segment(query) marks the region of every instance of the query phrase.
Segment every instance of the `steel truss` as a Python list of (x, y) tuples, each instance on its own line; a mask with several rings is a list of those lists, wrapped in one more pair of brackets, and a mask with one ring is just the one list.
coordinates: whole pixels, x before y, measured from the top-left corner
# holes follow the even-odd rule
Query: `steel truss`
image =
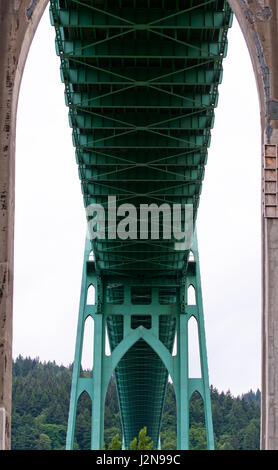
[[(222, 79), (222, 63), (227, 51), (227, 32), (233, 19), (227, 0), (51, 0), (50, 17), (56, 32), (56, 50), (61, 60), (61, 78), (65, 85), (65, 100), (69, 110), (69, 117), (85, 208), (94, 203), (107, 207), (108, 196), (115, 195), (117, 204), (129, 203), (138, 208), (142, 204), (192, 205), (195, 225), (216, 106), (218, 101), (218, 86)], [(189, 247), (176, 251), (174, 239), (109, 239), (105, 230), (105, 238), (95, 239), (86, 246), (67, 441), (67, 448), (72, 448), (77, 401), (82, 391), (87, 391), (92, 399), (92, 449), (99, 449), (103, 443), (103, 411), (105, 394), (110, 375), (115, 372), (124, 438), (127, 445), (137, 435), (140, 428), (146, 425), (155, 445), (159, 446), (159, 433), (168, 373), (172, 378), (176, 391), (178, 449), (188, 448), (188, 405), (193, 391), (197, 390), (203, 398), (205, 410), (208, 448), (213, 448), (213, 439), (197, 244), (193, 247), (195, 262), (189, 261)], [(95, 320), (93, 377), (86, 379), (79, 376), (84, 324), (89, 314)], [(188, 320), (193, 314), (198, 323), (202, 374), (202, 379), (188, 378)], [(88, 283), (94, 284), (97, 294), (95, 306), (85, 305)], [(188, 282), (196, 288), (197, 306), (186, 305)], [(112, 353), (108, 358), (104, 352), (105, 332), (107, 328)], [(178, 356), (171, 356), (175, 334), (178, 342)], [(94, 252), (94, 262), (87, 260), (90, 249)]]

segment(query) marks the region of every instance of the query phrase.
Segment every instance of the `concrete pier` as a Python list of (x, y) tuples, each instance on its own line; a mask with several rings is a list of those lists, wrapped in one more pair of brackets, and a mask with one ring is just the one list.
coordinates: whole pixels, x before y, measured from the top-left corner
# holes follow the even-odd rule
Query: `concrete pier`
[(254, 70), (259, 96), (261, 119), (262, 167), (262, 306), (262, 386), (261, 437), (261, 449), (278, 449), (278, 226), (277, 167), (278, 123), (278, 5), (276, 0), (228, 0), (238, 20), (248, 47)]
[(0, 0), (0, 449), (10, 449), (11, 403), (12, 369), (12, 317), (13, 295), (13, 278), (14, 228), (14, 203), (15, 181), (15, 151), (16, 119), (18, 96), (25, 62), (33, 37), (42, 14), (49, 0)]

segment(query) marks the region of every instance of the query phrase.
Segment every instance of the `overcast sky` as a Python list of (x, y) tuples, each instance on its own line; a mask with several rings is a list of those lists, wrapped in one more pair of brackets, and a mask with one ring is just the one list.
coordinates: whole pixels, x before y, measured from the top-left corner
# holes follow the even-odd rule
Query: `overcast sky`
[[(61, 82), (59, 70), (60, 62), (55, 53), (54, 30), (50, 25), (47, 9), (39, 26), (28, 57), (22, 82), (18, 111), (17, 133), (16, 169), (15, 267), (13, 357), (21, 355), (66, 365), (73, 362), (86, 226), (78, 173), (64, 99), (64, 86)], [(198, 233), (210, 381), (218, 390), (230, 391), (235, 395), (259, 388), (261, 383), (260, 362), (261, 269), (260, 238), (260, 138), (259, 111), (256, 87), (248, 52), (235, 18), (229, 34), (228, 56), (224, 61), (224, 77), (219, 89), (219, 100), (198, 216)], [(91, 365), (88, 357), (83, 365)]]

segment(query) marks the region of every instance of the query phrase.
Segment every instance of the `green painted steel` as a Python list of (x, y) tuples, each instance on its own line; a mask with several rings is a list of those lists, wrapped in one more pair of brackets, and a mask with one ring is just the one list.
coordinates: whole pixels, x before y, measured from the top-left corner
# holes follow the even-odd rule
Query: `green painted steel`
[[(132, 204), (138, 212), (141, 204), (171, 204), (192, 205), (195, 225), (210, 140), (210, 132), (214, 122), (214, 112), (218, 99), (218, 86), (222, 78), (222, 61), (227, 51), (227, 32), (233, 19), (227, 0), (51, 0), (50, 17), (56, 32), (56, 50), (61, 60), (61, 78), (65, 85), (65, 99), (68, 109), (85, 208), (95, 203), (107, 208), (108, 198), (114, 196), (116, 204)], [(145, 424), (157, 447), (168, 372), (172, 376), (176, 391), (178, 448), (188, 448), (188, 410), (190, 394), (197, 388), (204, 400), (207, 428), (208, 448), (213, 448), (213, 440), (197, 244), (192, 249), (195, 253), (195, 263), (189, 262), (189, 248), (176, 250), (174, 236), (164, 239), (160, 230), (157, 240), (150, 237), (150, 223), (144, 237), (122, 239), (117, 232), (111, 238), (111, 225), (106, 224), (103, 238), (97, 238), (86, 244), (67, 443), (67, 448), (72, 448), (77, 400), (82, 390), (86, 390), (92, 398), (93, 417), (92, 434), (92, 449), (102, 447), (104, 396), (110, 374), (115, 371), (124, 438), (127, 445)], [(84, 323), (88, 313), (95, 321), (94, 358), (94, 378), (86, 380), (79, 376)], [(187, 323), (192, 314), (198, 321), (202, 372), (201, 379), (188, 378), (187, 370), (188, 358)], [(95, 284), (97, 296), (95, 307), (85, 306), (88, 282)], [(195, 285), (197, 304), (194, 308), (186, 303), (188, 278)], [(104, 351), (106, 327), (112, 352), (108, 360)], [(171, 353), (176, 332), (179, 344), (177, 356), (173, 358)], [(91, 249), (94, 253), (94, 263), (87, 260)], [(122, 219), (119, 215), (113, 224)]]
[[(138, 286), (133, 278), (123, 282), (123, 292), (120, 298), (121, 304), (115, 296), (112, 303), (103, 301), (105, 294), (111, 289), (111, 280), (107, 283), (97, 275), (95, 262), (90, 260), (91, 245), (87, 238), (85, 248), (80, 305), (75, 354), (66, 449), (73, 449), (76, 410), (79, 397), (85, 391), (92, 399), (91, 449), (96, 450), (102, 448), (103, 440), (104, 403), (108, 384), (112, 374), (116, 375), (124, 437), (124, 441), (129, 444), (143, 426), (147, 426), (149, 435), (153, 437), (156, 449), (160, 444), (159, 434), (166, 386), (169, 373), (175, 389), (177, 412), (177, 448), (183, 450), (189, 449), (189, 408), (190, 398), (195, 390), (200, 394), (204, 402), (207, 445), (208, 449), (214, 449), (213, 427), (211, 409), (201, 285), (197, 240), (195, 236), (192, 248), (193, 259), (188, 262), (187, 275), (178, 282), (171, 279), (166, 286), (162, 278), (154, 278), (152, 284), (138, 283), (143, 292), (148, 291), (149, 299), (147, 304), (140, 304), (140, 310), (134, 312), (132, 301), (134, 285)], [(94, 321), (94, 367), (92, 377), (80, 377), (82, 348), (85, 323), (89, 315)], [(201, 377), (193, 378), (189, 376), (188, 365), (188, 323), (192, 316), (196, 319), (198, 329), (201, 371)], [(87, 291), (92, 284), (96, 287), (95, 305), (87, 305)], [(191, 285), (195, 290), (196, 301), (192, 305), (188, 305), (187, 292)], [(111, 355), (105, 353), (105, 332), (106, 326), (110, 334)], [(173, 347), (176, 334), (176, 353)]]

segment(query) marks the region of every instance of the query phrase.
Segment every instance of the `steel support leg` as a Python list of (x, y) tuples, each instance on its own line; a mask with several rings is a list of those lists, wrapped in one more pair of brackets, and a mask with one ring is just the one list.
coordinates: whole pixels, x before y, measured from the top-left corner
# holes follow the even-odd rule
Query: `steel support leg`
[[(68, 450), (73, 449), (77, 406), (78, 400), (81, 394), (86, 390), (92, 401), (91, 449), (101, 449), (104, 441), (103, 433), (105, 388), (103, 384), (104, 370), (105, 342), (105, 332), (103, 316), (101, 311), (102, 299), (101, 285), (94, 270), (94, 262), (89, 260), (89, 256), (91, 248), (89, 240), (87, 240), (85, 247), (79, 313), (76, 342), (75, 354), (73, 372), (69, 414), (66, 447)], [(94, 338), (92, 338), (92, 342), (94, 349), (94, 358), (98, 358), (94, 361), (93, 373), (93, 377), (87, 378), (80, 377), (82, 352), (85, 322), (89, 314), (94, 320)], [(87, 305), (87, 293), (90, 285), (95, 286), (95, 305)]]
[[(82, 392), (86, 391), (92, 400), (91, 449), (97, 450), (102, 448), (104, 440), (104, 404), (106, 391), (111, 375), (123, 357), (139, 339), (143, 339), (156, 353), (172, 378), (176, 394), (177, 414), (177, 450), (189, 450), (189, 411), (190, 399), (195, 390), (200, 393), (204, 403), (207, 444), (207, 449), (214, 449), (214, 444), (206, 347), (199, 262), (196, 238), (192, 250), (195, 260), (189, 262), (187, 273), (179, 289), (180, 297), (176, 304), (160, 305), (157, 286), (152, 289), (152, 298), (151, 305), (140, 305), (140, 313), (143, 319), (145, 314), (151, 315), (151, 327), (147, 328), (139, 324), (136, 329), (131, 328), (131, 323), (134, 307), (130, 302), (132, 280), (126, 281), (124, 288), (124, 303), (120, 305), (114, 304), (106, 304), (103, 287), (94, 270), (94, 263), (89, 261), (90, 245), (86, 244), (85, 253), (76, 346), (68, 426), (67, 443), (67, 449), (73, 449), (77, 403)], [(81, 378), (80, 374), (84, 327), (86, 319), (90, 315), (94, 320), (94, 355), (93, 378)], [(201, 368), (201, 378), (189, 377), (188, 364), (188, 323), (192, 315), (196, 319), (198, 326), (199, 345)], [(110, 357), (105, 355), (105, 334), (107, 318), (121, 313), (123, 324), (123, 335), (119, 342), (113, 346)], [(160, 318), (162, 314), (176, 318), (177, 350), (176, 356), (172, 355), (170, 346), (166, 347), (160, 338)], [(92, 284), (96, 287), (95, 305), (86, 305), (88, 287)], [(195, 289), (196, 301), (195, 305), (188, 305), (187, 298), (188, 287), (192, 285)]]
[[(205, 332), (202, 296), (197, 237), (195, 236), (192, 252), (194, 256), (194, 261), (190, 261), (186, 277), (184, 283), (184, 287), (181, 293), (181, 310), (178, 318), (177, 327), (177, 340), (178, 348), (177, 352), (176, 377), (175, 383), (177, 406), (177, 448), (181, 450), (185, 450), (189, 448), (189, 409), (190, 399), (195, 390), (203, 397), (205, 417), (206, 429), (207, 448), (213, 451), (214, 447), (213, 424), (212, 417), (210, 393)], [(198, 329), (199, 347), (201, 367), (201, 378), (191, 378), (188, 374), (188, 323), (192, 315), (197, 320)], [(187, 298), (188, 286), (193, 286), (195, 290), (196, 300), (196, 305), (188, 305)]]
[(176, 371), (177, 369), (176, 379), (174, 383), (175, 387), (176, 395), (177, 419), (177, 450), (189, 450), (189, 399), (188, 394), (189, 390), (188, 383), (188, 321), (185, 314), (179, 314), (177, 324), (177, 355), (176, 360), (177, 364)]
[(203, 394), (205, 417), (206, 428), (207, 448), (213, 450), (214, 448), (214, 443), (213, 426), (211, 404), (209, 378), (206, 343), (205, 330), (202, 295), (201, 282), (199, 258), (198, 248), (197, 241), (196, 235), (193, 248), (193, 252), (196, 265), (195, 278), (196, 299), (197, 313), (196, 317), (198, 325), (198, 330), (200, 354), (201, 369), (203, 385)]
[(73, 450), (74, 440), (74, 436), (76, 417), (77, 406), (79, 395), (78, 391), (79, 385), (81, 364), (83, 340), (85, 319), (84, 318), (84, 312), (86, 303), (87, 283), (87, 277), (86, 262), (88, 258), (89, 254), (89, 246), (86, 240), (84, 257), (80, 299), (79, 312), (77, 331), (76, 341), (74, 362), (73, 366), (72, 385), (71, 392), (69, 413), (67, 433), (66, 444), (66, 450)]
[(93, 393), (92, 404), (91, 447), (92, 450), (97, 450), (101, 449), (104, 442), (104, 404), (105, 398), (104, 375), (105, 338), (105, 327), (102, 313), (95, 316), (94, 335), (94, 359), (95, 357), (93, 368)]

